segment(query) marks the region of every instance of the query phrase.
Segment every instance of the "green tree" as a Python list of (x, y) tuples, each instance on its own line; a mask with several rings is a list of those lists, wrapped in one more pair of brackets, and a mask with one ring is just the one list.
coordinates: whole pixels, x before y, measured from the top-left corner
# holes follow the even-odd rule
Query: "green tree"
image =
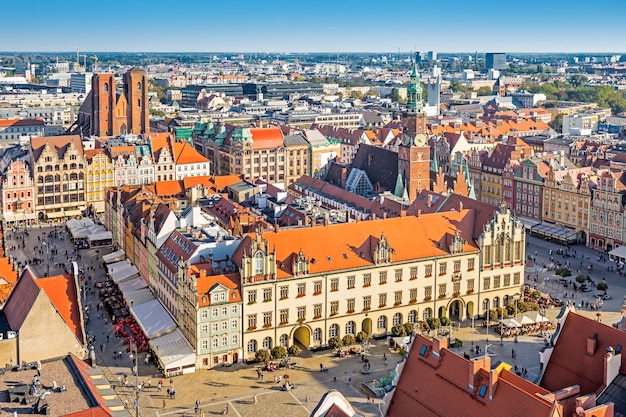
[(364, 343), (369, 339), (369, 335), (368, 333), (364, 331), (360, 331), (356, 336), (356, 342), (359, 343)]
[(584, 86), (588, 82), (588, 78), (584, 75), (580, 74), (573, 74), (570, 79), (570, 83), (575, 87), (580, 87)]
[(596, 286), (596, 289), (599, 291), (606, 291), (608, 288), (608, 284), (606, 282), (602, 281), (603, 282), (599, 282)]
[(559, 114), (551, 120), (548, 124), (549, 126), (557, 132), (560, 133), (562, 132), (563, 124), (563, 114)]
[(262, 363), (270, 362), (269, 361), (271, 358), (271, 352), (265, 349), (259, 349), (255, 354), (255, 358), (257, 362)]
[(406, 328), (401, 324), (396, 324), (391, 328), (391, 332), (392, 336), (397, 337), (405, 336), (407, 335)]
[(277, 359), (281, 359), (287, 356), (287, 349), (283, 346), (276, 346), (271, 349), (271, 354), (272, 358)]
[(300, 347), (296, 345), (291, 345), (287, 350), (290, 356), (296, 356), (300, 355), (301, 351)]
[(449, 318), (445, 316), (444, 316), (439, 319), (440, 321), (441, 326), (446, 327), (452, 325), (452, 320)]
[(427, 321), (429, 328), (433, 330), (437, 330), (441, 325), (440, 319), (435, 317), (430, 317), (432, 318), (428, 318)]
[(407, 322), (403, 324), (404, 327), (407, 335), (413, 334), (415, 327), (414, 323), (410, 322)]
[(484, 87), (480, 87), (477, 92), (477, 95), (481, 96), (485, 96), (493, 94), (491, 93), (493, 92), (491, 87), (487, 86), (482, 86)]
[(328, 344), (330, 348), (336, 349), (342, 347), (342, 340), (338, 337), (340, 336), (334, 336), (328, 340)]
[(343, 346), (350, 346), (356, 344), (356, 340), (354, 335), (350, 334), (347, 334), (343, 337), (342, 342)]
[(450, 89), (454, 92), (467, 92), (468, 89), (466, 85), (461, 83), (462, 82), (455, 81), (450, 84)]
[(362, 94), (360, 90), (351, 90), (350, 95), (351, 98), (356, 99), (360, 99), (362, 98)]

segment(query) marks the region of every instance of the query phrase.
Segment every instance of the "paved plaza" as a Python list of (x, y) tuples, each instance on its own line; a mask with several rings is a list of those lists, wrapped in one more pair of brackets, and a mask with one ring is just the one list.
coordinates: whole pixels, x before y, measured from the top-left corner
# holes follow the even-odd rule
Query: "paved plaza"
[[(308, 416), (324, 393), (334, 388), (348, 398), (358, 412), (366, 416), (378, 416), (379, 398), (372, 404), (367, 402), (367, 395), (371, 394), (363, 384), (389, 374), (400, 359), (399, 353), (389, 349), (385, 339), (372, 341), (368, 351), (371, 364), (371, 374), (361, 374), (362, 365), (360, 356), (337, 358), (331, 356), (332, 350), (317, 353), (305, 352), (302, 357), (294, 358), (296, 366), (286, 371), (266, 372), (262, 381), (257, 380), (257, 364), (237, 364), (175, 377), (171, 380), (177, 396), (171, 400), (166, 393), (171, 381), (164, 378), (163, 390), (157, 391), (157, 384), (160, 378), (154, 365), (146, 365), (140, 360), (138, 382), (151, 385), (139, 393), (139, 414), (145, 416), (193, 415), (196, 401), (200, 401), (200, 409), (204, 415), (221, 414), (228, 404), (229, 414), (241, 416)], [(99, 301), (96, 295), (92, 295), (93, 283), (106, 280), (101, 256), (112, 251), (110, 247), (81, 250), (76, 254), (66, 234), (46, 240), (54, 227), (34, 227), (27, 229), (28, 237), (23, 232), (5, 231), (7, 253), (23, 265), (29, 262), (39, 277), (50, 275), (61, 274), (70, 259), (76, 261), (81, 269), (87, 269), (87, 275), (93, 276), (83, 297), (84, 304), (92, 307), (92, 318), (86, 326), (87, 334), (96, 337), (97, 365), (102, 367), (106, 375), (115, 386), (121, 399), (128, 402), (129, 409), (133, 414), (134, 388), (119, 386), (119, 378), (127, 375), (132, 385), (135, 381), (131, 367), (133, 363), (122, 345), (123, 339), (115, 339), (113, 326), (108, 316), (97, 317), (95, 306)], [(486, 347), (494, 362), (500, 360), (528, 369), (528, 380), (534, 380), (539, 372), (538, 349), (544, 345), (543, 337), (535, 335), (520, 336), (517, 342), (506, 338), (501, 345), (500, 338), (492, 331), (478, 325), (480, 321), (475, 319), (474, 328), (468, 319), (450, 335), (463, 341), (463, 346), (454, 350), (461, 355), (466, 353), (476, 357), (475, 346), (480, 346), (483, 355)], [(579, 258), (562, 258), (572, 263), (572, 282), (578, 269), (582, 269), (597, 281), (604, 279), (609, 286), (608, 293), (612, 298), (603, 302), (601, 321), (610, 324), (617, 321), (626, 289), (626, 279), (605, 271), (607, 264), (597, 261), (598, 253), (580, 246), (575, 247)], [(585, 301), (594, 302), (597, 291), (572, 294), (554, 279), (553, 271), (532, 272), (529, 284), (553, 296), (565, 299), (565, 290), (574, 303)], [(549, 263), (549, 249), (555, 250), (561, 246), (530, 237), (526, 252), (536, 257), (536, 264)], [(286, 374), (297, 387), (289, 392), (281, 392), (273, 376)], [(545, 313), (553, 321), (560, 309), (552, 308)], [(582, 309), (578, 311), (596, 320), (596, 311)], [(16, 234), (24, 237), (24, 247), (17, 247)], [(32, 265), (33, 258), (42, 258), (46, 261)], [(328, 373), (319, 372), (321, 363), (329, 369)], [(113, 351), (123, 351), (122, 357), (113, 357)], [(516, 359), (511, 356), (512, 348), (517, 351)], [(586, 269), (590, 263), (594, 265), (591, 273)], [(65, 231), (64, 227), (58, 226), (56, 231)], [(581, 254), (590, 259), (582, 260)], [(41, 244), (45, 240), (50, 246)]]

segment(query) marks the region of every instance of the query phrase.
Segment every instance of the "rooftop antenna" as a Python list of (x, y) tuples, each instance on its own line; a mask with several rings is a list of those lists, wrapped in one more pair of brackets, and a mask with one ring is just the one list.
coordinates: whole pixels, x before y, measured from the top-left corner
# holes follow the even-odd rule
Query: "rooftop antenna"
[(75, 48), (76, 54), (76, 63), (79, 68), (80, 68), (79, 53), (79, 47), (77, 47)]

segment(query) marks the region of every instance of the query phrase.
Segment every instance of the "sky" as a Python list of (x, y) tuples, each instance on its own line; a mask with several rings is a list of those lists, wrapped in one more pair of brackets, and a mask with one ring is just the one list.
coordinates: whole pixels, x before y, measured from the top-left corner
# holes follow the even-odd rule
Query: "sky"
[(626, 52), (626, 0), (605, 0), (598, 2), (583, 0), (327, 0), (290, 1), (282, 0), (125, 0), (111, 0), (99, 2), (87, 0), (30, 0), (26, 2), (3, 0), (1, 10), (0, 51), (25, 52), (73, 52), (77, 46), (81, 51), (100, 52), (407, 52), (415, 51), (464, 52)]

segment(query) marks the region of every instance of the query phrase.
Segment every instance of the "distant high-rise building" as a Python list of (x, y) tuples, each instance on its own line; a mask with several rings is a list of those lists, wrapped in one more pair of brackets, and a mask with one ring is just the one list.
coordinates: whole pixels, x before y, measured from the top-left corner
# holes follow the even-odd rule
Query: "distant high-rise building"
[(435, 51), (429, 51), (427, 54), (428, 61), (433, 61), (437, 60), (437, 52)]
[(486, 69), (490, 69), (505, 70), (506, 68), (506, 53), (486, 53)]
[(70, 88), (72, 92), (81, 93), (90, 93), (92, 86), (92, 81), (93, 73), (72, 73), (70, 79)]

